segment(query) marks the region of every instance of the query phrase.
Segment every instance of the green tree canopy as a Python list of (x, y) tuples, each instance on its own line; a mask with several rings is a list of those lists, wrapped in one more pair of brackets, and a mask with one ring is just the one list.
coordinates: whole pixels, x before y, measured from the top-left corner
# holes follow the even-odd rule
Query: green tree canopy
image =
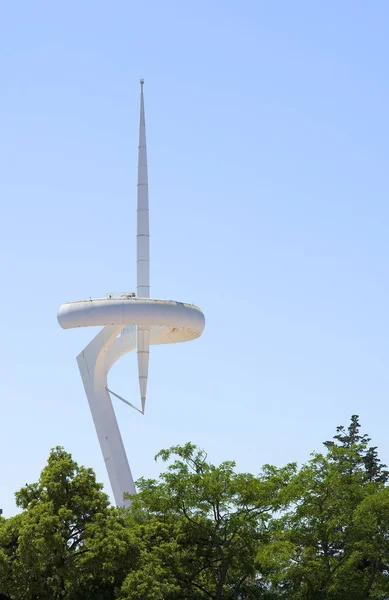
[(375, 447), (369, 447), (370, 440), (367, 435), (361, 435), (358, 417), (354, 415), (348, 428), (338, 427), (334, 440), (325, 442), (326, 453), (314, 453), (310, 461), (300, 469), (289, 485), (294, 488), (295, 500), (281, 518), (272, 520), (272, 543), (258, 550), (258, 566), (266, 573), (266, 579), (281, 598), (311, 600), (363, 600), (368, 598), (383, 599), (389, 598), (388, 559), (386, 537), (389, 532), (389, 522), (386, 517), (385, 505), (389, 511), (387, 488), (388, 472), (379, 459)]
[(92, 470), (81, 467), (61, 448), (54, 448), (37, 482), (24, 487), (15, 495), (21, 513), (8, 519), (0, 518), (0, 600), (315, 600), (389, 600), (389, 473), (367, 435), (361, 434), (358, 417), (354, 415), (348, 427), (338, 427), (333, 440), (324, 442), (324, 451), (312, 454), (310, 460), (299, 469), (293, 462), (280, 469), (266, 464), (257, 475), (237, 472), (231, 460), (214, 466), (204, 452), (191, 443), (161, 451), (157, 456), (167, 467), (158, 480), (141, 478), (130, 510), (111, 507)]
[(206, 454), (191, 443), (161, 451), (157, 457), (165, 461), (175, 459), (158, 481), (141, 479), (138, 483), (139, 492), (133, 504), (130, 520), (130, 527), (141, 543), (140, 563), (130, 572), (124, 583), (121, 598), (127, 600), (149, 598), (157, 600), (168, 599), (215, 599), (257, 598), (262, 585), (256, 580), (255, 559), (257, 547), (266, 541), (268, 524), (272, 517), (273, 512), (286, 507), (289, 501), (288, 484), (296, 469), (294, 463), (281, 469), (266, 466), (260, 476), (235, 472), (233, 462), (225, 462), (217, 467), (207, 461)]
[(77, 465), (70, 455), (61, 448), (56, 448), (50, 454), (47, 465), (43, 470), (37, 483), (26, 486), (16, 493), (16, 501), (22, 512), (14, 517), (2, 521), (0, 527), (0, 591), (13, 599), (38, 600), (76, 599), (83, 598), (92, 599), (107, 598), (115, 589), (115, 575), (120, 578), (120, 571), (126, 573), (129, 567), (132, 549), (129, 539), (129, 529), (117, 510), (109, 507), (108, 498), (102, 491), (102, 485), (96, 482), (93, 471)]

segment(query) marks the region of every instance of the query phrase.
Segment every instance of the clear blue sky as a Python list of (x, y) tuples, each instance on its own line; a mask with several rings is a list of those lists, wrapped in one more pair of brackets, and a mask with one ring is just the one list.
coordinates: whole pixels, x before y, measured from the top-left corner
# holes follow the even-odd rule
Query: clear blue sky
[[(0, 176), (1, 368), (0, 505), (8, 515), (15, 511), (13, 492), (37, 478), (51, 447), (63, 444), (79, 462), (94, 468), (100, 480), (108, 482), (75, 358), (91, 337), (93, 330), (61, 330), (55, 316), (62, 302), (135, 289), (135, 194), (140, 75), (145, 79), (151, 210), (152, 296), (194, 302), (203, 308), (207, 322), (203, 338), (190, 344), (152, 348), (147, 412), (144, 418), (118, 401), (117, 411), (134, 476), (155, 476), (159, 470), (152, 458), (160, 448), (190, 440), (204, 447), (213, 461), (236, 459), (239, 469), (258, 472), (262, 464), (302, 461), (355, 412), (389, 464), (387, 413), (389, 390), (388, 232), (389, 220), (389, 124), (388, 115), (389, 3), (382, 1), (178, 2), (70, 1), (63, 3), (24, 0), (0, 4)], [(138, 400), (135, 355), (127, 355), (113, 370), (109, 385), (121, 395)]]

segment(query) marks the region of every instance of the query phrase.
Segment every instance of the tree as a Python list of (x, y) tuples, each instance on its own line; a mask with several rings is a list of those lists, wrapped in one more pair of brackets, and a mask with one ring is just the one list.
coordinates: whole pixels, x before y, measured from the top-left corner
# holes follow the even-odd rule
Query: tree
[(364, 468), (366, 480), (383, 483), (387, 483), (389, 479), (389, 472), (384, 464), (383, 465), (378, 457), (377, 448), (369, 445), (370, 439), (367, 434), (360, 435), (360, 425), (358, 415), (352, 415), (350, 424), (346, 431), (345, 426), (338, 426), (334, 438), (337, 442), (331, 441), (324, 442), (324, 446), (331, 451), (330, 456), (336, 457), (339, 466), (342, 461), (346, 469), (346, 474), (360, 467)]
[(296, 475), (290, 485), (294, 490), (295, 500), (286, 513), (272, 523), (271, 543), (258, 551), (258, 567), (266, 573), (265, 578), (282, 598), (308, 600), (363, 600), (367, 598), (382, 599), (389, 598), (389, 584), (387, 562), (384, 557), (388, 548), (384, 527), (378, 528), (377, 521), (386, 523), (388, 495), (385, 486), (389, 474), (378, 458), (375, 448), (368, 447), (370, 440), (366, 435), (360, 435), (358, 417), (353, 415), (349, 428), (339, 427), (333, 441), (325, 442), (326, 454), (315, 453), (307, 464)]
[(389, 588), (388, 584), (389, 572), (389, 487), (374, 494), (368, 495), (358, 507), (355, 512), (354, 517), (355, 535), (354, 556), (358, 571), (364, 573), (363, 590), (366, 598), (380, 599), (389, 597)]
[(324, 452), (315, 454), (299, 470), (294, 463), (280, 469), (266, 464), (258, 476), (247, 473), (236, 473), (234, 462), (224, 462), (217, 466), (209, 462), (206, 453), (190, 443), (163, 450), (156, 456), (169, 466), (158, 480), (141, 479), (130, 509), (118, 509), (110, 506), (92, 470), (81, 467), (61, 448), (53, 449), (37, 483), (25, 486), (15, 495), (21, 513), (9, 519), (0, 518), (0, 600), (265, 600), (389, 600), (389, 475), (369, 437), (361, 434), (358, 417), (354, 415), (348, 428), (338, 427), (333, 440), (324, 442)]
[(138, 482), (139, 492), (133, 504), (130, 515), (131, 529), (140, 544), (139, 561), (129, 573), (123, 585), (120, 599), (125, 600), (179, 600), (264, 598), (266, 590), (256, 576), (255, 557), (258, 546), (266, 540), (267, 525), (273, 512), (288, 505), (288, 483), (295, 470), (295, 465), (289, 465), (282, 469), (266, 466), (260, 476), (235, 473), (233, 462), (225, 462), (218, 466), (210, 464), (205, 453), (191, 443), (161, 451), (156, 457), (166, 462), (172, 458), (176, 459), (160, 477), (160, 481), (142, 479)]
[(47, 465), (43, 470), (37, 483), (26, 486), (16, 493), (17, 505), (23, 510), (20, 514), (2, 522), (0, 526), (0, 591), (15, 600), (58, 600), (62, 598), (69, 600), (80, 598), (86, 599), (113, 598), (116, 588), (120, 586), (129, 566), (131, 551), (128, 529), (123, 516), (115, 509), (109, 507), (107, 497), (102, 491), (102, 485), (96, 482), (93, 471), (77, 465), (70, 455), (61, 448), (56, 448), (50, 454)]

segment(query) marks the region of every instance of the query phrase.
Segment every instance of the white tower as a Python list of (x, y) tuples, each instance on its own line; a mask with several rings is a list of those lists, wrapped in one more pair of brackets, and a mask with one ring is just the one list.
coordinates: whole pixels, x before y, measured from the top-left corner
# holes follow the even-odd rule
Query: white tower
[[(111, 394), (144, 415), (146, 400), (149, 361), (149, 348), (151, 344), (177, 343), (196, 339), (202, 334), (205, 324), (204, 315), (197, 306), (174, 301), (150, 299), (149, 244), (149, 214), (148, 181), (144, 101), (142, 78), (138, 156), (136, 253), (137, 257), (137, 294), (109, 294), (102, 298), (66, 303), (60, 307), (57, 317), (60, 325), (65, 329), (98, 325), (103, 327), (77, 358), (81, 375), (117, 506), (129, 505), (130, 501), (123, 496), (127, 493), (135, 494), (136, 490), (111, 399)], [(137, 348), (138, 369), (141, 404), (140, 409), (109, 389), (107, 379), (109, 371), (118, 358)]]

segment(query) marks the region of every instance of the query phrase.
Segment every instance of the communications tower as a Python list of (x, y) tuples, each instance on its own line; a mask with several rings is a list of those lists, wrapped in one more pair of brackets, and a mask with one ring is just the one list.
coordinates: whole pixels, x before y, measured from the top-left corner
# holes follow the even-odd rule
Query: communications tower
[[(108, 294), (100, 298), (65, 303), (60, 308), (57, 316), (59, 324), (65, 329), (93, 326), (103, 326), (102, 330), (97, 334), (78, 356), (77, 360), (111, 485), (116, 504), (122, 507), (130, 503), (124, 494), (135, 494), (136, 490), (111, 399), (113, 395), (144, 415), (146, 403), (150, 346), (156, 344), (178, 343), (193, 340), (201, 336), (205, 325), (204, 315), (198, 307), (182, 302), (150, 298), (149, 213), (148, 180), (143, 80), (141, 79), (139, 139), (138, 155), (137, 202), (136, 251), (137, 276), (136, 293)], [(107, 380), (110, 369), (121, 356), (136, 349), (137, 354), (140, 401), (140, 408), (110, 389)]]

